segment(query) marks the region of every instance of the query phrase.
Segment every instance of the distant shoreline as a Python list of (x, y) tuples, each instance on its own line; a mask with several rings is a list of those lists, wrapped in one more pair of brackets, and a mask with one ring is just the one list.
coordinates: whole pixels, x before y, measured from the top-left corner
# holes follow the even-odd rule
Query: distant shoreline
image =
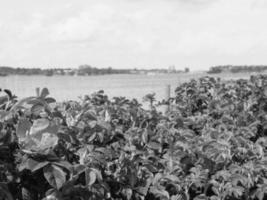
[(171, 66), (167, 69), (135, 69), (137, 68), (131, 69), (116, 69), (111, 67), (105, 68), (99, 68), (93, 67), (89, 65), (81, 65), (77, 68), (50, 68), (46, 69), (36, 68), (17, 68), (6, 66), (0, 66), (0, 75), (4, 76), (11, 75), (39, 75), (52, 76), (57, 75), (86, 76), (94, 75), (115, 74), (149, 74), (147, 75), (162, 73), (166, 74), (171, 73), (186, 73), (190, 72), (190, 68), (186, 68), (183, 70), (176, 70), (174, 66)]

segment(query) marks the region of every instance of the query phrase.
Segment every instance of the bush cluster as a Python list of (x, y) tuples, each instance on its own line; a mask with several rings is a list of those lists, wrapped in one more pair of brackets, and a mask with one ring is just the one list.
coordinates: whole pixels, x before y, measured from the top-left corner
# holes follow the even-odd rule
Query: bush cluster
[(249, 79), (225, 82), (211, 77), (205, 77), (187, 82), (176, 88), (175, 97), (168, 100), (169, 111), (165, 114), (160, 113), (154, 104), (153, 97), (145, 96), (150, 100), (151, 106), (149, 110), (143, 109), (141, 104), (135, 99), (131, 100), (121, 97), (110, 99), (101, 91), (85, 97), (78, 101), (70, 101), (59, 103), (50, 97), (47, 89), (43, 89), (40, 95), (19, 100), (8, 90), (2, 91), (3, 95), (0, 100), (0, 200), (97, 200), (101, 199), (114, 200), (252, 200), (261, 200), (266, 199), (267, 187), (267, 159), (266, 155), (267, 139), (267, 76), (257, 76)]

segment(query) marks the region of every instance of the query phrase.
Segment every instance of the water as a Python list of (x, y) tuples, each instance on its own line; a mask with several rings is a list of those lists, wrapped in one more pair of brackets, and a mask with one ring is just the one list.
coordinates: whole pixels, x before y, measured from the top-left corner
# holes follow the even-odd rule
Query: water
[[(20, 98), (36, 95), (35, 89), (38, 87), (42, 88), (47, 87), (50, 92), (50, 96), (56, 98), (57, 101), (72, 100), (77, 100), (79, 96), (90, 94), (99, 90), (104, 90), (107, 95), (111, 97), (118, 96), (124, 96), (128, 98), (135, 98), (142, 102), (142, 97), (149, 93), (155, 92), (157, 100), (161, 100), (165, 97), (166, 89), (166, 85), (171, 85), (171, 95), (173, 95), (176, 87), (180, 84), (193, 78), (201, 77), (207, 75), (203, 72), (200, 73), (176, 74), (159, 74), (150, 76), (146, 75), (130, 75), (132, 74), (112, 75), (86, 76), (14, 76), (0, 77), (0, 88), (5, 89), (9, 89)], [(249, 77), (249, 74), (220, 74), (215, 76), (227, 79), (236, 78), (245, 78)]]

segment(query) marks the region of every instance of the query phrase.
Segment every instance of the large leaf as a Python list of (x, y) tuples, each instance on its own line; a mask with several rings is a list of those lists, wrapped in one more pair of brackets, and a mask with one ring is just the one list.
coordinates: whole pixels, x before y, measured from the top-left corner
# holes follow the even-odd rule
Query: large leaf
[(66, 181), (66, 174), (60, 167), (53, 165), (48, 165), (43, 168), (44, 176), (48, 182), (51, 186), (57, 189), (60, 189)]
[(56, 145), (57, 145), (58, 141), (58, 137), (56, 135), (48, 133), (43, 133), (42, 136), (39, 146), (39, 149), (45, 149), (53, 147)]
[(9, 111), (1, 110), (0, 111), (0, 121), (3, 121), (7, 119), (11, 113)]
[(24, 118), (22, 118), (21, 120), (20, 118), (16, 131), (17, 136), (21, 139), (25, 138), (27, 134), (29, 134), (32, 124), (28, 119)]
[(43, 133), (43, 134), (39, 136), (41, 136), (40, 140), (38, 137), (38, 139), (34, 137), (27, 137), (23, 144), (23, 148), (24, 150), (37, 151), (37, 152), (42, 154), (45, 153), (45, 154), (51, 150), (54, 147), (58, 144), (58, 139), (57, 135), (49, 133)]
[(30, 135), (35, 135), (42, 132), (48, 128), (50, 124), (50, 121), (48, 119), (42, 118), (43, 119), (38, 119), (34, 121), (32, 126), (31, 128)]
[(18, 109), (24, 108), (25, 105), (29, 103), (27, 102), (31, 102), (30, 101), (35, 99), (37, 97), (29, 97), (22, 99), (15, 104), (12, 108), (12, 109), (10, 110), (15, 111)]
[(28, 160), (19, 167), (19, 171), (23, 171), (25, 169), (31, 170), (33, 172), (38, 171), (38, 170), (43, 168), (44, 167), (50, 163), (48, 161), (40, 162), (30, 158)]
[(44, 109), (44, 105), (40, 103), (37, 103), (33, 105), (31, 109), (31, 111), (34, 115), (39, 116), (42, 111), (43, 113)]
[(47, 97), (49, 94), (49, 92), (47, 88), (43, 88), (41, 92), (40, 97), (43, 98)]
[(56, 134), (59, 128), (55, 121), (49, 121), (49, 120), (45, 118), (43, 118), (35, 120), (32, 126), (30, 131), (30, 135), (35, 137), (39, 139), (41, 138), (43, 133), (47, 133)]

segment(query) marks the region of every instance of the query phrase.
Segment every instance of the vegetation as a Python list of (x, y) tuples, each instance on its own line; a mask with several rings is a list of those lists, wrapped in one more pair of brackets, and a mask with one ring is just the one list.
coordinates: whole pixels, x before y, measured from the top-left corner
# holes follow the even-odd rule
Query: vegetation
[(226, 72), (238, 73), (243, 72), (262, 72), (267, 70), (267, 66), (263, 65), (247, 66), (246, 65), (242, 66), (235, 66), (229, 65), (225, 65), (223, 66), (215, 66), (210, 68), (208, 72), (210, 74)]
[(20, 68), (4, 67), (0, 67), (0, 71), (2, 75), (45, 75), (49, 76), (56, 75), (75, 75), (73, 74), (82, 75), (89, 75), (108, 74), (116, 74), (129, 73), (130, 70), (121, 70), (113, 69), (110, 67), (105, 69), (100, 69), (86, 65), (82, 65), (77, 69), (72, 69), (68, 68), (64, 69), (60, 68), (47, 69), (35, 68)]
[(80, 65), (77, 71), (78, 76), (79, 75), (90, 75), (107, 74), (129, 74), (130, 72), (130, 70), (126, 69), (114, 69), (110, 67), (102, 69), (96, 68), (97, 67), (92, 67), (89, 65)]
[(33, 68), (16, 68), (4, 66), (0, 66), (0, 76), (15, 75), (44, 75), (48, 76), (59, 75), (74, 75), (85, 76), (94, 75), (115, 74), (141, 74), (139, 73), (146, 74), (151, 72), (156, 73), (183, 73), (183, 72), (187, 73), (191, 70), (187, 68), (186, 67), (184, 71), (179, 70), (175, 70), (175, 69), (174, 65), (171, 70), (169, 69), (151, 69), (147, 70), (137, 69), (115, 69), (111, 67), (105, 68), (98, 68), (90, 66), (85, 64), (86, 65), (81, 65), (77, 68), (53, 68), (49, 69)]
[(8, 90), (4, 90), (0, 102), (0, 200), (22, 200), (92, 200), (96, 199), (119, 200), (237, 200), (261, 200), (266, 199), (267, 187), (267, 122), (267, 89), (267, 76), (257, 76), (247, 80), (223, 82), (218, 79), (207, 77), (185, 83), (177, 87), (175, 97), (164, 103), (170, 106), (169, 113), (163, 114), (157, 111), (157, 104), (154, 99), (154, 94), (147, 95), (144, 99), (150, 102), (150, 109), (145, 111), (135, 99), (131, 100), (121, 97), (110, 99), (101, 91), (85, 97), (79, 101), (72, 101), (57, 103), (50, 97), (47, 89), (43, 89), (39, 96), (19, 100)]

